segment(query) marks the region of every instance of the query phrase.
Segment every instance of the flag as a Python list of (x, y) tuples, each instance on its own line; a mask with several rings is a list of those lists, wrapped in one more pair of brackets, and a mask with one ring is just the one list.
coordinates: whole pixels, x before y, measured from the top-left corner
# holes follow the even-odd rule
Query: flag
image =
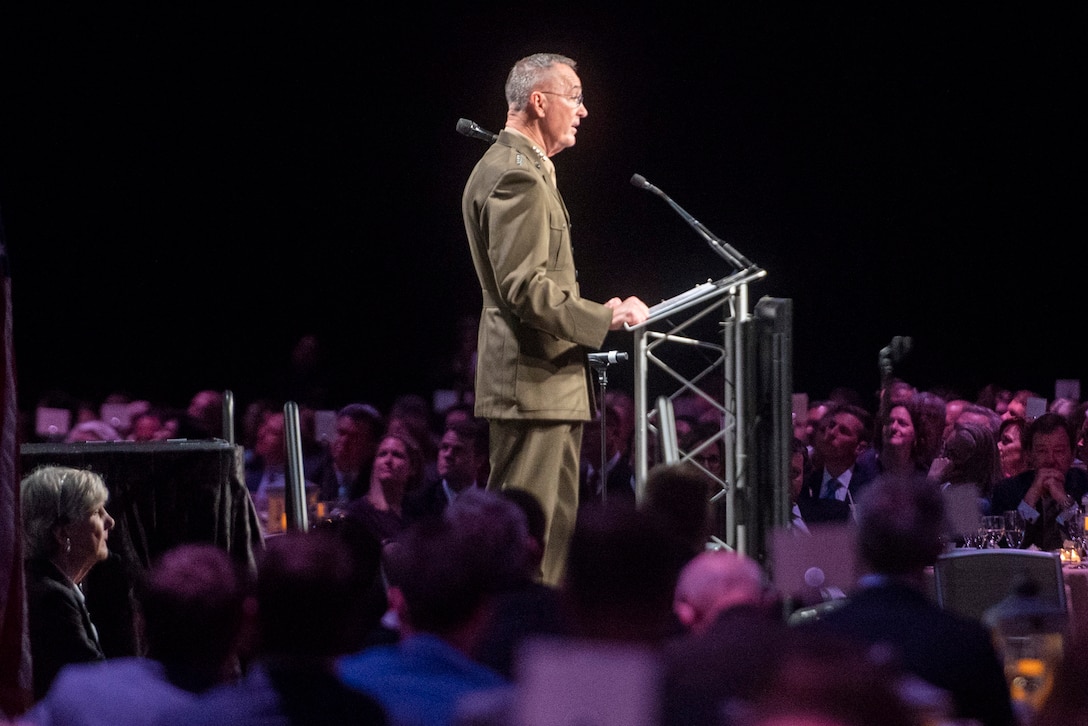
[(0, 220), (0, 351), (0, 713), (12, 717), (21, 715), (31, 703), (32, 679), (23, 560), (22, 530), (19, 495), (20, 480), (17, 453), (17, 423), (18, 419), (10, 272), (3, 227)]

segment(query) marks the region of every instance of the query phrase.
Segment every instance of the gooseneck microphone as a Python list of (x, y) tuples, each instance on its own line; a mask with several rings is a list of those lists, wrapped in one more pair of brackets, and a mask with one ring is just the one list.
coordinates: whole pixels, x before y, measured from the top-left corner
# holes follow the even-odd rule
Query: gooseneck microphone
[(753, 263), (727, 243), (716, 236), (701, 223), (677, 204), (661, 190), (649, 182), (641, 175), (636, 173), (631, 178), (631, 182), (634, 186), (651, 192), (665, 200), (679, 215), (703, 237), (720, 256), (740, 270), (745, 270), (755, 267)]
[(652, 192), (660, 196), (665, 197), (664, 193), (659, 189), (646, 180), (643, 175), (635, 173), (631, 179), (631, 183), (635, 186)]
[(620, 362), (627, 361), (629, 356), (624, 352), (614, 350), (612, 351), (588, 353), (588, 358), (591, 365), (598, 366), (603, 366)]
[(456, 125), (456, 130), (460, 133), (471, 138), (474, 138), (493, 143), (497, 140), (497, 135), (484, 129), (474, 122), (468, 119), (460, 118)]

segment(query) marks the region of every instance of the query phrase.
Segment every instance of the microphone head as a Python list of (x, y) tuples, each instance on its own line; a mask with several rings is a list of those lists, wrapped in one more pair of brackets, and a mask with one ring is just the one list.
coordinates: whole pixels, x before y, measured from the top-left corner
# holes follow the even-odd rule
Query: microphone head
[(635, 173), (631, 178), (631, 183), (635, 186), (644, 189), (649, 189), (650, 185), (646, 179), (640, 174)]
[(456, 130), (460, 133), (467, 135), (471, 135), (473, 128), (473, 122), (465, 118), (461, 118), (457, 121)]

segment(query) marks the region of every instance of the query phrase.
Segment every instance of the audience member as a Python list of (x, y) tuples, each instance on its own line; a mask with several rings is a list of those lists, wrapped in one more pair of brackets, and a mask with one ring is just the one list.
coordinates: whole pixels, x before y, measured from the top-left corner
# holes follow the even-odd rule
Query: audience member
[[(1088, 469), (1088, 415), (1082, 412), (1080, 419), (1081, 423), (1076, 432), (1075, 436), (1076, 440), (1074, 456), (1074, 465), (1084, 469)], [(1088, 402), (1081, 404), (1088, 409)]]
[(996, 433), (1001, 421), (1001, 416), (991, 409), (974, 403), (969, 403), (963, 406), (954, 423), (971, 421), (988, 427), (992, 433)]
[(979, 502), (979, 516), (991, 513), (990, 502), (995, 484), (1000, 478), (1000, 466), (997, 446), (993, 432), (987, 424), (961, 420), (955, 424), (945, 443), (943, 456), (935, 459), (928, 475), (931, 480), (940, 485), (943, 491), (956, 487), (965, 486), (972, 487)]
[(149, 442), (155, 442), (164, 441), (171, 438), (175, 438), (175, 433), (168, 424), (169, 419), (157, 408), (150, 408), (133, 416), (126, 439), (130, 441)]
[(852, 639), (832, 632), (812, 630), (806, 633), (796, 633), (784, 643), (775, 657), (775, 666), (764, 679), (750, 702), (734, 700), (726, 703), (725, 721), (706, 722), (718, 726), (723, 723), (734, 726), (915, 726), (949, 723), (939, 712), (934, 718), (927, 704), (916, 704), (908, 690), (912, 685), (909, 676), (896, 662), (882, 658), (882, 653)]
[(691, 452), (691, 459), (715, 480), (716, 485), (712, 493), (717, 493), (726, 487), (725, 456), (725, 446), (722, 427), (716, 419), (703, 419), (696, 423), (690, 435), (691, 449), (699, 449)]
[(638, 507), (656, 517), (681, 544), (687, 558), (693, 557), (707, 548), (717, 523), (714, 513), (715, 506), (709, 499), (718, 486), (702, 471), (690, 462), (683, 461), (670, 464), (657, 464), (647, 472), (644, 496)]
[(1029, 389), (1018, 389), (1013, 395), (1008, 404), (1005, 412), (1002, 418), (1017, 417), (1027, 420), (1027, 404), (1029, 399), (1034, 398), (1042, 398), (1042, 396), (1034, 391)]
[(163, 712), (191, 703), (195, 695), (234, 678), (239, 668), (238, 657), (246, 592), (244, 580), (225, 550), (210, 544), (182, 544), (164, 553), (140, 587), (140, 621), (147, 646), (147, 657), (121, 657), (93, 663), (73, 664), (63, 667), (46, 695), (26, 716), (26, 722), (35, 725), (150, 724)]
[(1047, 407), (1047, 411), (1057, 413), (1070, 420), (1073, 424), (1075, 429), (1079, 426), (1079, 422), (1073, 420), (1076, 414), (1078, 402), (1074, 399), (1067, 396), (1059, 396), (1050, 401)]
[(96, 442), (104, 442), (119, 441), (123, 438), (117, 430), (104, 421), (98, 420), (86, 420), (78, 423), (69, 431), (65, 438), (65, 443)]
[(909, 672), (948, 693), (954, 703), (954, 718), (976, 719), (983, 726), (1014, 726), (1014, 717), (1003, 668), (988, 630), (979, 622), (941, 609), (926, 593), (926, 571), (944, 550), (945, 508), (939, 486), (923, 477), (880, 477), (858, 497), (857, 552), (865, 573), (846, 604), (826, 614), (811, 627), (820, 627), (883, 648)]
[(432, 420), (433, 412), (427, 400), (419, 394), (401, 394), (394, 399), (387, 418), (387, 431), (393, 433), (404, 433), (414, 439), (420, 446), (423, 456), (424, 468), (421, 475), (428, 480), (436, 478), (437, 443)]
[(698, 422), (697, 418), (689, 414), (679, 415), (674, 415), (674, 425), (678, 448), (682, 454), (690, 452), (694, 447), (694, 435)]
[(105, 659), (95, 626), (86, 605), (81, 585), (89, 570), (109, 556), (107, 540), (114, 521), (105, 508), (109, 493), (101, 476), (89, 470), (58, 466), (43, 466), (35, 469), (22, 480), (20, 496), (24, 543), (28, 625), (33, 673), (33, 696), (35, 700), (43, 697), (63, 665)]
[(1015, 417), (1002, 418), (997, 434), (997, 445), (1002, 478), (1009, 478), (1021, 473), (1029, 468), (1026, 453), (1023, 449), (1023, 437), (1027, 424), (1023, 418)]
[(240, 436), (238, 441), (243, 447), (247, 461), (252, 457), (252, 453), (258, 439), (260, 427), (268, 414), (273, 412), (282, 410), (283, 406), (269, 398), (259, 398), (250, 402), (245, 406), (242, 416)]
[(211, 389), (205, 389), (197, 392), (193, 395), (183, 416), (178, 419), (177, 438), (196, 439), (226, 438), (224, 427), (224, 396), (222, 392)]
[(978, 404), (993, 410), (1000, 416), (1004, 414), (1011, 399), (1013, 394), (1010, 390), (996, 383), (990, 383), (980, 389), (975, 401)]
[(676, 581), (681, 568), (691, 557), (690, 550), (668, 527), (663, 519), (633, 505), (594, 503), (580, 511), (571, 541), (565, 578), (559, 588), (573, 637), (659, 647), (666, 639), (677, 632), (679, 626), (671, 609)]
[(397, 613), (402, 635), (398, 643), (372, 646), (341, 658), (338, 668), (339, 675), (348, 686), (375, 697), (386, 709), (394, 726), (446, 726), (454, 723), (458, 702), (470, 693), (506, 687), (509, 683), (500, 673), (474, 659), (473, 654), (486, 623), (495, 596), (525, 578), (529, 568), (528, 532), (524, 515), (513, 502), (495, 493), (473, 488), (455, 499), (441, 516), (426, 517), (409, 525), (389, 546), (385, 561), (390, 601)]
[(817, 441), (822, 437), (824, 429), (824, 420), (832, 407), (831, 400), (816, 400), (810, 402), (807, 412), (805, 432), (803, 439), (808, 447), (810, 459), (815, 467), (819, 467), (823, 464), (818, 459), (816, 448)]
[[(335, 531), (356, 553), (357, 557), (367, 559), (382, 556), (386, 543), (396, 538), (408, 524), (404, 511), (404, 498), (421, 484), (422, 453), (416, 441), (403, 433), (387, 433), (381, 438), (370, 475), (369, 485), (366, 493), (343, 506), (338, 516), (321, 525)], [(379, 572), (369, 582), (367, 605), (370, 610), (380, 614), (390, 612), (386, 583)], [(369, 634), (372, 642), (385, 642), (396, 637), (396, 624), (384, 623), (382, 628), (377, 627)]]
[(928, 469), (924, 463), (924, 457), (914, 422), (913, 397), (904, 403), (894, 403), (889, 405), (880, 423), (879, 434), (876, 438), (876, 463), (880, 473), (904, 476), (919, 474), (925, 474)]
[(912, 410), (915, 414), (914, 418), (915, 434), (920, 463), (928, 470), (933, 460), (943, 452), (943, 436), (946, 417), (945, 413), (946, 405), (945, 400), (937, 393), (930, 391), (920, 391), (912, 400)]
[[(286, 416), (283, 411), (273, 410), (266, 415), (259, 430), (257, 440), (251, 453), (244, 465), (246, 486), (251, 495), (263, 530), (267, 533), (281, 531), (283, 522), (270, 521), (270, 499), (285, 496), (288, 464), (286, 426)], [(312, 474), (303, 467), (304, 485), (308, 493), (316, 493), (316, 486), (311, 479)]]
[[(581, 507), (591, 502), (635, 501), (635, 475), (630, 459), (625, 455), (624, 426), (620, 411), (607, 404), (594, 418), (583, 425), (581, 450), (579, 503)], [(604, 428), (604, 453), (602, 457), (602, 416)], [(603, 477), (601, 472), (602, 460), (604, 468)]]
[(852, 404), (838, 404), (827, 414), (824, 434), (817, 439), (816, 450), (823, 465), (811, 473), (805, 482), (797, 502), (805, 522), (811, 525), (818, 522), (844, 522), (850, 520), (856, 496), (875, 476), (875, 468), (859, 464), (859, 459), (872, 441), (872, 417), (867, 410)]
[(567, 631), (556, 587), (538, 580), (544, 547), (545, 525), (545, 512), (534, 494), (524, 489), (508, 488), (500, 491), (499, 495), (515, 504), (526, 517), (528, 539), (526, 544), (529, 554), (524, 575), (515, 579), (511, 586), (500, 591), (493, 601), (492, 613), (473, 651), (473, 657), (478, 661), (493, 668), (509, 680), (515, 677), (516, 653), (527, 637), (546, 635), (559, 635)]
[(950, 435), (952, 428), (960, 415), (966, 406), (970, 405), (970, 401), (961, 397), (952, 397), (946, 398), (945, 413), (945, 423), (941, 438), (942, 442)]
[(341, 507), (348, 502), (364, 495), (369, 487), (370, 474), (379, 443), (385, 431), (385, 421), (378, 409), (371, 404), (360, 402), (353, 402), (342, 407), (336, 412), (335, 431), (323, 463), (314, 470), (314, 480), (319, 488), (319, 499)]
[(467, 401), (455, 403), (447, 408), (446, 408), (442, 415), (443, 430), (456, 422), (472, 421), (477, 419), (474, 413), (474, 404)]
[[(906, 405), (918, 392), (917, 388), (912, 384), (900, 378), (894, 376), (883, 381), (881, 386), (877, 393), (877, 401), (875, 419), (877, 423), (877, 435), (883, 421), (887, 419), (890, 409), (896, 405)], [(879, 434), (877, 438), (879, 443)]]
[(240, 681), (212, 688), (190, 704), (172, 710), (155, 722), (161, 726), (189, 726), (229, 724), (233, 726), (337, 726), (341, 724), (383, 726), (389, 722), (383, 708), (375, 700), (343, 684), (336, 673), (336, 659), (360, 645), (363, 631), (376, 623), (366, 622), (360, 614), (366, 595), (366, 585), (377, 571), (377, 560), (364, 561), (352, 556), (342, 541), (328, 532), (318, 530), (307, 533), (291, 531), (270, 540), (259, 556), (255, 592), (257, 643)]
[[(454, 405), (447, 409), (443, 418), (443, 431), (455, 422), (467, 421), (483, 427), (488, 427), (487, 420), (476, 416), (471, 402), (465, 402)], [(476, 479), (483, 487), (489, 478), (490, 470), (489, 452), (485, 452), (485, 456), (478, 461), (478, 470)], [(486, 439), (489, 443), (489, 430)]]
[(673, 609), (684, 630), (664, 645), (663, 726), (709, 726), (725, 723), (721, 714), (730, 702), (752, 702), (771, 679), (789, 640), (795, 636), (781, 617), (781, 607), (767, 585), (762, 569), (749, 557), (724, 550), (702, 552), (687, 563), (681, 571), (675, 589)]
[(742, 554), (726, 550), (705, 550), (687, 562), (680, 573), (674, 593), (673, 610), (685, 630), (696, 635), (704, 635), (724, 611), (740, 605), (755, 606), (761, 608), (770, 607), (764, 573), (756, 561)]
[(405, 526), (403, 505), (406, 496), (422, 484), (423, 454), (419, 444), (406, 433), (389, 431), (380, 441), (371, 472), (369, 484), (365, 494), (344, 506), (341, 526), (350, 539), (367, 538), (381, 543), (398, 535)]
[(1055, 550), (1062, 546), (1067, 534), (1065, 530), (1067, 523), (1076, 513), (1076, 507), (1088, 490), (1088, 474), (1083, 469), (1073, 466), (1075, 434), (1069, 420), (1059, 414), (1048, 412), (1029, 422), (1025, 431), (1023, 444), (1028, 452), (1032, 468), (1012, 477), (1003, 479), (994, 486), (991, 511), (1019, 510), (1025, 518), (1025, 532), (1023, 547), (1035, 546), (1044, 550)]
[(633, 395), (623, 390), (611, 388), (604, 394), (604, 402), (608, 409), (614, 413), (620, 429), (616, 436), (621, 443), (622, 454), (630, 463), (634, 454), (634, 437), (637, 418)]
[(471, 488), (483, 488), (487, 481), (478, 479), (481, 460), (486, 460), (488, 455), (488, 432), (485, 423), (474, 419), (466, 422), (455, 423), (447, 427), (440, 440), (437, 461), (437, 478), (422, 483), (420, 487), (405, 494), (404, 505), (404, 515), (407, 520), (413, 520), (423, 516), (441, 514), (447, 505), (463, 492)]
[(795, 437), (792, 441), (789, 468), (789, 478), (790, 527), (796, 534), (811, 534), (804, 520), (797, 502), (803, 488), (805, 478), (811, 473), (812, 467), (807, 447), (803, 440)]

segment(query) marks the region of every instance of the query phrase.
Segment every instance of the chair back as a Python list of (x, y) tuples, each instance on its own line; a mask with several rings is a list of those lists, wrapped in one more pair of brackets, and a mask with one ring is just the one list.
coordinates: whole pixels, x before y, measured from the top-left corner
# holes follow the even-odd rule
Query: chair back
[(1029, 579), (1036, 585), (1038, 598), (1045, 604), (1064, 610), (1066, 606), (1066, 593), (1060, 557), (1057, 553), (1029, 550), (1003, 549), (957, 549), (940, 556), (934, 566), (936, 601), (943, 608), (981, 621), (986, 611), (1012, 594), (1024, 580)]

